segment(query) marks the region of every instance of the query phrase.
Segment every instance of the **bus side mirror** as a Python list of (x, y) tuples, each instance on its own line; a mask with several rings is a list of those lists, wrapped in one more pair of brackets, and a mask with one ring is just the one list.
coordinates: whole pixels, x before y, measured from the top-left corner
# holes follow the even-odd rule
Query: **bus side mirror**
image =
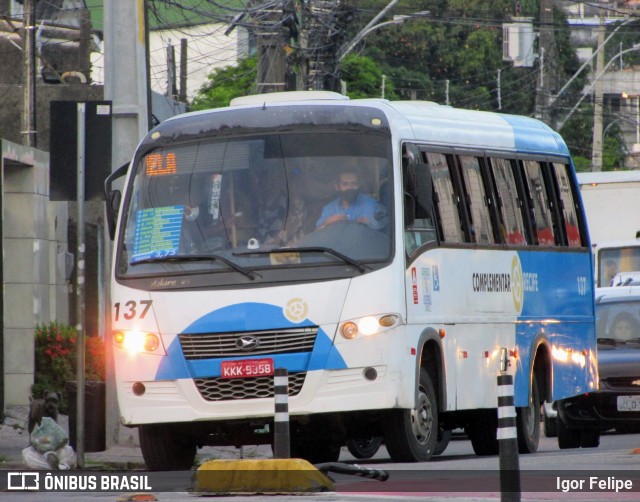
[(120, 190), (112, 188), (114, 181), (126, 175), (130, 164), (128, 163), (121, 166), (105, 179), (105, 191), (106, 217), (109, 235), (111, 240), (113, 240), (115, 236), (115, 232), (121, 201), (122, 203), (122, 195)]
[(120, 190), (113, 190), (108, 192), (106, 198), (106, 217), (109, 235), (111, 240), (114, 240), (117, 220), (122, 196)]

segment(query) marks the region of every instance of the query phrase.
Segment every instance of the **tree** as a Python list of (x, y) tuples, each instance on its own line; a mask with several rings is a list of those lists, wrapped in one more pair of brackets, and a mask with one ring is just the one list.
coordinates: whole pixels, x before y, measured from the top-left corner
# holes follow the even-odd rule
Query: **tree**
[[(341, 74), (342, 78), (346, 83), (347, 94), (351, 99), (362, 98), (381, 97), (382, 91), (383, 72), (378, 64), (368, 57), (355, 55), (351, 54), (345, 57), (341, 65)], [(385, 98), (390, 99), (397, 99), (398, 97), (393, 89), (393, 85), (390, 79), (385, 79)]]
[(194, 111), (228, 106), (230, 102), (233, 98), (254, 93), (256, 81), (256, 67), (257, 61), (255, 57), (246, 57), (239, 60), (237, 66), (228, 66), (216, 69), (208, 76), (208, 83), (202, 86), (193, 100), (190, 104), (190, 110)]

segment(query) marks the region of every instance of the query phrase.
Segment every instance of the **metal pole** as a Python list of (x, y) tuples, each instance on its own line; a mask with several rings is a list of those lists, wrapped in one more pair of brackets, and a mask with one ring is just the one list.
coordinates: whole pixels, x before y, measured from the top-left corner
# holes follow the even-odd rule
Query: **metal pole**
[(507, 348), (503, 348), (501, 358), (501, 371), (497, 378), (498, 392), (498, 422), (497, 437), (499, 445), (500, 485), (502, 502), (519, 502), (521, 495), (516, 418), (516, 412), (514, 404), (513, 376), (505, 373), (509, 364)]
[(85, 103), (77, 103), (77, 243), (76, 305), (77, 313), (77, 367), (76, 378), (77, 382), (76, 419), (76, 443), (77, 463), (80, 468), (84, 468), (84, 439), (85, 367), (85, 339), (84, 324), (85, 296), (84, 292), (85, 284), (85, 234), (84, 219), (85, 155)]
[[(602, 170), (603, 133), (603, 85), (601, 79), (596, 79), (595, 83), (594, 100), (593, 146), (592, 151), (592, 171), (597, 172)], [(605, 42), (606, 28), (604, 14), (602, 11), (600, 17), (600, 21), (598, 33), (598, 47), (603, 46)], [(596, 73), (599, 74), (603, 72), (605, 63), (604, 58), (604, 51), (599, 51), (596, 61)]]
[(273, 448), (274, 458), (283, 459), (290, 458), (290, 434), (288, 404), (288, 371), (284, 368), (276, 368), (274, 374), (274, 397), (275, 403), (274, 426), (274, 444)]
[[(344, 50), (340, 51), (338, 57), (338, 61), (342, 60), (361, 40), (365, 36), (369, 33), (376, 23), (393, 7), (397, 4), (399, 0), (392, 0), (389, 4), (378, 13), (354, 38)], [(381, 24), (391, 24), (395, 21), (391, 21)]]
[(35, 68), (35, 0), (25, 0), (23, 8), (24, 52), (23, 87), (22, 133), (23, 135), (23, 145), (31, 147), (36, 147), (36, 95), (35, 77), (36, 73)]

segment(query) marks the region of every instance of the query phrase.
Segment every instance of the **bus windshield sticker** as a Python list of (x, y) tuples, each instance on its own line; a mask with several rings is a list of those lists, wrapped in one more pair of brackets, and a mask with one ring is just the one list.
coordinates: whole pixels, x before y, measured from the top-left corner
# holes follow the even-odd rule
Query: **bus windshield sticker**
[(139, 210), (136, 215), (135, 235), (134, 240), (132, 263), (146, 259), (178, 255), (184, 205), (179, 205), (154, 208), (150, 208)]
[(271, 265), (276, 265), (297, 264), (301, 263), (300, 258), (300, 253), (296, 252), (292, 252), (288, 253), (279, 252), (277, 253), (271, 253), (269, 256)]
[(219, 217), (220, 197), (222, 178), (222, 174), (214, 174), (212, 177), (212, 189), (210, 203), (209, 211), (212, 216), (213, 220), (217, 220)]

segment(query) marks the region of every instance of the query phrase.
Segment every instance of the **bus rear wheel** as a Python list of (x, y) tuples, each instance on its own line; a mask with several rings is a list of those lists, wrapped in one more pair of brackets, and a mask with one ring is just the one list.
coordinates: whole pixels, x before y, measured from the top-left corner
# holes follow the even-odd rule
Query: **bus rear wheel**
[(138, 426), (141, 451), (147, 468), (152, 471), (190, 470), (194, 463), (197, 450), (197, 446), (193, 439), (181, 432), (179, 427), (169, 424), (148, 424)]
[(517, 427), (518, 445), (519, 453), (524, 454), (535, 453), (538, 447), (540, 435), (541, 416), (540, 403), (540, 398), (537, 380), (534, 375), (532, 380), (528, 406), (525, 408), (518, 408), (516, 421)]
[(420, 462), (429, 461), (434, 453), (436, 441), (438, 434), (438, 408), (434, 389), (427, 371), (423, 368), (420, 372), (418, 399), (416, 410), (393, 410), (385, 422), (385, 441), (386, 447), (392, 459), (396, 462)]

